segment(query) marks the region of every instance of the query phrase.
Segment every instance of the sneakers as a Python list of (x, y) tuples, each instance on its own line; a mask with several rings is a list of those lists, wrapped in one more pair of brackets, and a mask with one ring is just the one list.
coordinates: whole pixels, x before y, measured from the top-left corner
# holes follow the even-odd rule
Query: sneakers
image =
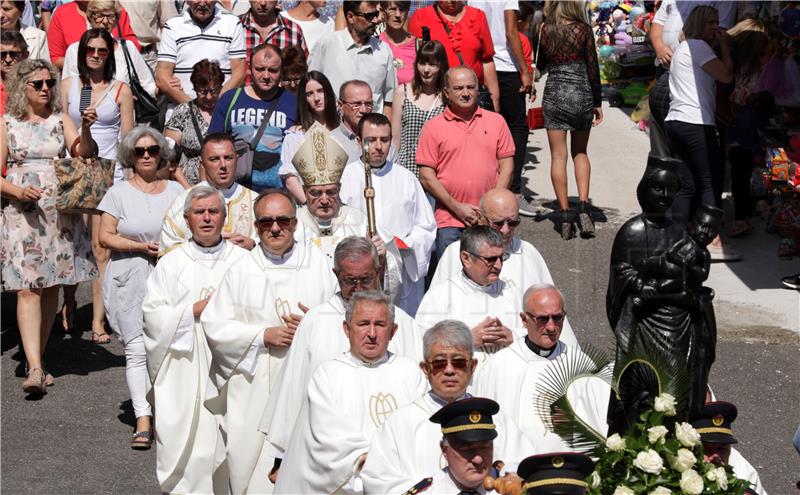
[(522, 194), (518, 194), (518, 213), (523, 216), (534, 217), (539, 214), (539, 209), (535, 208), (531, 200), (527, 198)]
[(796, 290), (800, 290), (800, 273), (782, 278), (782, 283), (785, 288)]

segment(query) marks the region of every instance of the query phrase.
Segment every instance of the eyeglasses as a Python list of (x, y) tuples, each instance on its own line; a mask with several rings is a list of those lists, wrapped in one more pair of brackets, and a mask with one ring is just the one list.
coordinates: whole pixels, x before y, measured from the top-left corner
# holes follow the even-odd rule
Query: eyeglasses
[(212, 95), (217, 94), (221, 91), (222, 87), (220, 85), (220, 87), (201, 89), (195, 89), (195, 93), (199, 96), (208, 96)]
[(566, 315), (566, 312), (559, 313), (546, 315), (534, 315), (526, 311), (525, 313), (527, 317), (534, 321), (539, 325), (546, 325), (551, 318), (555, 323), (561, 323), (564, 319)]
[(150, 156), (159, 155), (160, 151), (160, 145), (153, 145), (146, 147), (134, 147), (134, 155), (140, 158), (144, 156), (145, 152)]
[(48, 79), (36, 80), (31, 80), (27, 82), (30, 85), (37, 91), (43, 90), (42, 89), (45, 84), (48, 88), (52, 88), (56, 85), (56, 80), (52, 78)]
[(336, 198), (339, 194), (339, 188), (329, 190), (310, 190), (306, 193), (311, 197), (315, 199), (319, 199), (324, 195), (331, 198)]
[(18, 50), (8, 50), (6, 51), (0, 51), (0, 60), (5, 60), (9, 56), (12, 60), (16, 60), (20, 58), (23, 52)]
[(272, 228), (273, 224), (277, 223), (280, 229), (283, 230), (288, 229), (295, 217), (279, 216), (281, 217), (261, 217), (255, 220), (257, 228), (262, 229)]
[(380, 12), (378, 11), (375, 11), (371, 12), (353, 12), (354, 15), (364, 18), (366, 21), (370, 22), (376, 19), (380, 16)]
[(96, 22), (100, 22), (105, 20), (109, 20), (116, 21), (118, 17), (116, 13), (95, 13), (91, 15), (92, 19)]
[(86, 51), (87, 56), (97, 56), (105, 58), (109, 55), (109, 49), (107, 48), (88, 47), (87, 46)]
[(295, 77), (291, 78), (287, 77), (282, 78), (282, 83), (288, 85), (298, 85), (302, 78), (303, 77)]
[(363, 277), (359, 278), (351, 277), (340, 279), (340, 284), (346, 287), (351, 288), (355, 287), (358, 285), (365, 287), (375, 282), (376, 275), (370, 275)]
[(426, 363), (430, 369), (431, 373), (436, 374), (443, 372), (447, 367), (449, 363), (452, 366), (454, 370), (461, 371), (466, 370), (472, 360), (462, 357), (455, 357), (451, 358), (441, 358), (435, 359)]
[(356, 102), (350, 102), (342, 100), (341, 102), (349, 106), (353, 111), (357, 110), (362, 107), (369, 111), (373, 108), (374, 104), (372, 101)]
[(521, 221), (518, 217), (515, 219), (505, 219), (497, 221), (490, 221), (490, 224), (496, 229), (501, 229), (504, 225), (508, 225), (510, 228), (514, 228), (520, 225)]
[(475, 253), (468, 253), (471, 255), (480, 259), (489, 266), (494, 266), (499, 259), (502, 263), (503, 262), (507, 261), (509, 257), (509, 253), (504, 252), (502, 255), (496, 256), (485, 257)]

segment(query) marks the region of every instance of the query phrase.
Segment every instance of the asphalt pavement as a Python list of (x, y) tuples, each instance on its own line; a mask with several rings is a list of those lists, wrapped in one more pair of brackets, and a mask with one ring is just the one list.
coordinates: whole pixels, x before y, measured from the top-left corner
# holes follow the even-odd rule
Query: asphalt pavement
[[(0, 488), (4, 494), (138, 494), (159, 493), (155, 475), (155, 451), (133, 451), (128, 447), (134, 418), (125, 381), (124, 354), (118, 340), (104, 346), (90, 343), (90, 294), (85, 284), (79, 288), (79, 332), (68, 336), (55, 329), (46, 353), (46, 365), (55, 377), (56, 383), (41, 400), (28, 400), (21, 390), (23, 358), (12, 312), (4, 304), (2, 316), (2, 386), (0, 436), (2, 460)], [(773, 317), (772, 324), (756, 317), (769, 310), (769, 300), (759, 302), (761, 309), (742, 309), (736, 297), (716, 307), (719, 324), (717, 359), (709, 380), (719, 399), (737, 403), (740, 417), (734, 425), (740, 451), (758, 469), (768, 493), (780, 495), (798, 493), (794, 485), (800, 478), (800, 458), (790, 442), (800, 419), (800, 340), (796, 329)], [(613, 348), (613, 340), (604, 309), (611, 244), (618, 227), (637, 211), (634, 190), (644, 166), (647, 144), (621, 111), (606, 108), (606, 122), (595, 130), (589, 144), (593, 167), (592, 196), (597, 222), (596, 238), (562, 241), (546, 216), (524, 219), (517, 232), (540, 249), (558, 286), (565, 292), (570, 320), (580, 340), (601, 348)], [(548, 157), (544, 131), (536, 131), (528, 142), (532, 161), (526, 166), (527, 188), (536, 195), (537, 205), (552, 205), (553, 194), (548, 177)], [(798, 312), (798, 305), (787, 307), (781, 302), (770, 308), (776, 312)], [(742, 267), (759, 261), (744, 259)]]

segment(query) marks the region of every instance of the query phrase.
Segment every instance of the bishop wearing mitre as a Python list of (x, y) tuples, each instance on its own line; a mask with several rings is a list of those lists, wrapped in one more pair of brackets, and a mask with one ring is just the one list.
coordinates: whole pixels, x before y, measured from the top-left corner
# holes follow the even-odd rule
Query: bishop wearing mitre
[[(252, 249), (259, 240), (254, 223), (253, 203), (257, 195), (253, 191), (235, 182), (236, 152), (232, 138), (227, 133), (211, 133), (205, 137), (201, 148), (200, 165), (205, 173), (206, 179), (195, 186), (209, 186), (222, 192), (228, 213), (223, 228), (223, 237), (235, 244), (246, 249)], [(183, 205), (190, 188), (176, 198), (165, 216), (159, 243), (159, 256), (162, 256), (189, 239), (190, 233), (183, 216)]]
[(246, 251), (222, 239), (221, 231), (226, 220), (225, 202), (221, 192), (208, 186), (199, 186), (190, 190), (184, 201), (184, 218), (192, 238), (163, 257), (149, 278), (143, 305), (144, 321), (144, 337), (149, 375), (152, 385), (150, 400), (157, 413), (155, 417), (157, 466), (157, 477), (162, 493), (218, 493), (227, 491), (228, 475), (223, 466), (224, 452), (216, 419), (203, 405), (209, 388), (215, 390), (209, 379), (211, 354), (200, 324), (200, 318), (228, 268), (246, 255)]
[(416, 362), (388, 351), (389, 343), (398, 326), (394, 322), (394, 306), (386, 294), (375, 291), (364, 291), (352, 295), (348, 303), (343, 329), (350, 343), (349, 351), (323, 363), (314, 371), (307, 389), (303, 405), (277, 478), (275, 492), (288, 494), (321, 493), (362, 493), (363, 488), (359, 473), (369, 454), (370, 441), (377, 428), (398, 408), (410, 403), (425, 391), (427, 384)]
[(219, 416), (227, 438), (226, 453), (232, 493), (263, 493), (271, 491), (271, 485), (266, 476), (275, 460), (265, 452), (265, 437), (258, 432), (259, 421), (305, 308), (319, 305), (334, 294), (337, 283), (326, 256), (294, 241), (294, 230), (297, 225), (294, 201), (284, 192), (279, 190), (265, 190), (257, 197), (254, 208), (260, 243), (239, 262), (230, 268), (213, 299), (203, 314), (202, 320), (212, 354), (212, 372), (220, 394), (207, 404)]
[[(313, 246), (328, 256), (332, 260), (336, 246), (346, 237), (353, 235), (368, 236), (368, 218), (366, 214), (347, 205), (342, 205), (340, 197), (341, 178), (348, 160), (348, 155), (323, 125), (315, 122), (306, 133), (303, 141), (291, 161), (303, 181), (305, 194), (308, 200), (306, 205), (298, 209), (297, 215), (300, 225), (295, 234), (299, 242)], [(401, 291), (402, 271), (402, 257), (390, 234), (378, 224), (377, 233), (369, 238), (375, 245), (381, 258), (383, 275), (381, 287), (396, 298)]]

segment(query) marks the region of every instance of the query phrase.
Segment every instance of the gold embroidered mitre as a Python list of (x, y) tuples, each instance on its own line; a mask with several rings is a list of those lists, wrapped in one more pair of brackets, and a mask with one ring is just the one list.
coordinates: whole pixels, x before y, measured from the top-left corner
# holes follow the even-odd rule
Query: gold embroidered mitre
[(339, 183), (345, 167), (348, 161), (348, 156), (346, 152), (333, 138), (330, 132), (322, 125), (316, 122), (305, 132), (305, 137), (291, 161), (299, 174), (305, 186), (321, 185)]

